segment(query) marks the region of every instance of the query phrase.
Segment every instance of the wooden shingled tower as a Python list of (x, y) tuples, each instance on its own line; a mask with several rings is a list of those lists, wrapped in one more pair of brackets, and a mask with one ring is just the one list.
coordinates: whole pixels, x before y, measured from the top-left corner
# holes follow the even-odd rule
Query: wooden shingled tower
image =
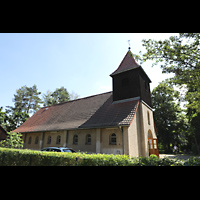
[(150, 90), (150, 85), (151, 81), (143, 69), (136, 61), (134, 58), (132, 53), (129, 48), (128, 52), (127, 53), (117, 69), (110, 75), (112, 77), (113, 81), (113, 101), (126, 100), (124, 99), (136, 98), (138, 97), (151, 107), (152, 107), (151, 95)]

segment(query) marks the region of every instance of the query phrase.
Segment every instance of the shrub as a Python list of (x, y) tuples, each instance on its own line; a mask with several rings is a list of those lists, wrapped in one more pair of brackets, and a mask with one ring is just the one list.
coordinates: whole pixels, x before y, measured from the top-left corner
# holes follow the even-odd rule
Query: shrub
[(200, 157), (192, 157), (194, 156), (191, 157), (188, 159), (187, 160), (184, 164), (186, 166), (200, 166)]
[(7, 135), (6, 139), (1, 141), (0, 143), (0, 147), (15, 148), (21, 148), (23, 147), (23, 143), (24, 143), (22, 139), (22, 135), (21, 133), (11, 132), (7, 132)]
[[(0, 148), (0, 166), (177, 166), (184, 165), (180, 161), (172, 159), (167, 158), (159, 159), (156, 155), (152, 155), (149, 157), (129, 158), (129, 156), (125, 155), (101, 154), (91, 154), (79, 153), (51, 152), (33, 151), (35, 150), (18, 149)], [(200, 162), (200, 158), (197, 163)]]

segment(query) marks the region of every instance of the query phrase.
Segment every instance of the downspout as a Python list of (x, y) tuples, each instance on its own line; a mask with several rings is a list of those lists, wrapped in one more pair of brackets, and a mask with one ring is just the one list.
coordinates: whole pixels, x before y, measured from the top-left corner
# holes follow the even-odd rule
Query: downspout
[(124, 154), (124, 134), (123, 127), (121, 126), (119, 126), (120, 131), (121, 129), (122, 135), (122, 154)]

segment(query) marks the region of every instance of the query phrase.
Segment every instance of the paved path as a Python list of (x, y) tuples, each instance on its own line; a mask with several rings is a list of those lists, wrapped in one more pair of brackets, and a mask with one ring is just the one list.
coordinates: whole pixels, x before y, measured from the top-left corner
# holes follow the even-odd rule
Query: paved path
[(182, 159), (186, 160), (192, 156), (190, 155), (182, 155), (176, 154), (178, 155), (168, 154), (160, 154), (159, 157), (162, 158), (167, 157), (171, 159), (176, 158), (182, 160)]

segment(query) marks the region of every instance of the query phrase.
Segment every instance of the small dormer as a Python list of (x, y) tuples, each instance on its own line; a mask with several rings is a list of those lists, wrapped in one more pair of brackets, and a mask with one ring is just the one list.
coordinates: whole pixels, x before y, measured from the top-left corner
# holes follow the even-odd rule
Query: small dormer
[(110, 76), (112, 77), (113, 81), (113, 102), (117, 101), (122, 100), (133, 98), (139, 98), (149, 105), (151, 107), (152, 107), (151, 100), (150, 85), (151, 81), (143, 69), (136, 61), (133, 56), (132, 52), (129, 50), (122, 61), (119, 66)]

